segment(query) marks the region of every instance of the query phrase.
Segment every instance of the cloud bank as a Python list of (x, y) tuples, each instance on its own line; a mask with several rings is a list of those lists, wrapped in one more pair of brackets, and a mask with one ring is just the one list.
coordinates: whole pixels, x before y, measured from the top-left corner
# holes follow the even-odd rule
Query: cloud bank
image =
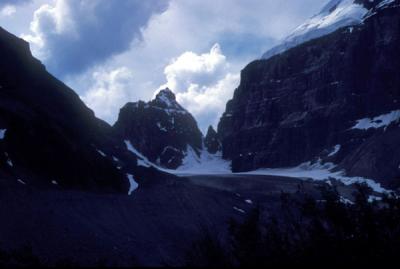
[(116, 121), (117, 117), (117, 112), (130, 98), (130, 91), (134, 86), (134, 77), (131, 71), (125, 67), (123, 67), (113, 70), (101, 70), (97, 71), (92, 74), (94, 83), (85, 94), (85, 95), (81, 97), (86, 104), (97, 112), (97, 117), (108, 119), (112, 122)]
[(204, 132), (210, 123), (215, 126), (219, 117), (224, 110), (226, 102), (232, 95), (233, 91), (239, 82), (239, 74), (233, 74), (229, 72), (230, 66), (222, 52), (219, 44), (215, 44), (208, 53), (198, 54), (191, 52), (186, 52), (175, 59), (165, 68), (164, 72), (167, 82), (166, 84), (161, 86), (160, 88), (168, 87), (176, 93), (177, 100), (193, 114), (198, 121), (200, 127)]
[[(161, 86), (167, 85), (176, 92), (178, 100), (195, 116), (203, 130), (210, 124), (215, 125), (234, 89), (238, 86), (240, 70), (249, 62), (261, 56), (263, 52), (272, 47), (306, 19), (319, 11), (326, 1), (314, 0), (245, 0), (145, 0), (32, 0), (30, 5), (23, 5), (12, 17), (17, 24), (25, 22), (21, 17), (28, 17), (28, 7), (33, 8), (31, 24), (22, 33), (24, 38), (31, 41), (34, 55), (40, 58), (50, 71), (70, 85), (95, 112), (100, 117), (113, 124), (118, 114), (119, 108), (129, 101), (150, 100)], [(10, 25), (7, 20), (0, 17), (0, 23)]]
[(165, 0), (120, 0), (116, 1), (102, 0), (57, 0), (52, 4), (45, 4), (35, 11), (33, 20), (30, 27), (31, 33), (22, 36), (35, 45), (36, 53), (40, 58), (44, 59), (50, 71), (61, 77), (68, 74), (77, 74), (117, 53), (127, 50), (132, 40), (140, 35), (140, 29), (146, 24), (153, 13), (161, 11), (167, 7)]

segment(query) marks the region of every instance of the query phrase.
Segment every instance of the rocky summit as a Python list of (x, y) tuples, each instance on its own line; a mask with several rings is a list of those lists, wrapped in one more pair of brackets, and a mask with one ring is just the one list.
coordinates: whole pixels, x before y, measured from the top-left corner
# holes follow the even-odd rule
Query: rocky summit
[(205, 148), (209, 153), (214, 154), (222, 150), (222, 146), (219, 138), (217, 133), (213, 127), (214, 126), (209, 126), (206, 136), (204, 140), (204, 144)]
[(142, 154), (151, 162), (166, 168), (175, 169), (179, 167), (187, 153), (188, 147), (193, 149), (199, 155), (202, 148), (202, 135), (193, 116), (178, 103), (174, 94), (169, 88), (162, 90), (156, 95), (155, 99), (147, 103), (142, 101), (127, 104), (120, 110), (119, 117), (114, 126), (115, 130), (123, 140), (130, 142), (136, 150)]
[(314, 39), (267, 59), (252, 62), (241, 72), (241, 83), (235, 91), (233, 99), (228, 102), (218, 127), (218, 134), (222, 141), (224, 158), (232, 160), (233, 171), (245, 171), (267, 167), (292, 167), (308, 161), (331, 162), (346, 170), (349, 175), (376, 179), (389, 186), (399, 186), (400, 172), (400, 130), (399, 126), (400, 114), (400, 56), (398, 52), (400, 45), (400, 10), (398, 1), (375, 1), (363, 18), (361, 24), (343, 27), (327, 35)]

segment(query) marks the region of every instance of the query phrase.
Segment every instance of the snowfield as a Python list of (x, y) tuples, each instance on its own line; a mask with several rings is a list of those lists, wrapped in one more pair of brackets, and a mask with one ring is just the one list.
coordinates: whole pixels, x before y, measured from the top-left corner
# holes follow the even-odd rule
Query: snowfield
[[(179, 176), (192, 175), (213, 175), (220, 174), (257, 175), (276, 176), (296, 178), (306, 180), (310, 179), (318, 181), (330, 181), (331, 178), (339, 181), (346, 185), (350, 185), (358, 183), (365, 183), (377, 193), (387, 193), (389, 190), (384, 189), (380, 184), (371, 179), (360, 177), (347, 177), (345, 171), (341, 170), (337, 171), (337, 166), (332, 163), (327, 163), (323, 164), (319, 161), (315, 163), (307, 162), (291, 168), (260, 169), (248, 172), (238, 173), (232, 173), (230, 166), (230, 162), (222, 159), (221, 154), (212, 155), (205, 151), (201, 153), (200, 159), (192, 148), (188, 148), (188, 154), (184, 160), (184, 164), (176, 170), (170, 170), (166, 171)], [(340, 150), (340, 145), (336, 145), (330, 156), (337, 154)]]
[(308, 162), (300, 165), (296, 167), (288, 168), (284, 168), (262, 169), (257, 170), (238, 174), (247, 175), (261, 175), (278, 176), (296, 178), (303, 179), (305, 180), (310, 179), (318, 181), (323, 181), (330, 182), (330, 179), (334, 179), (339, 181), (345, 185), (350, 185), (358, 183), (365, 183), (377, 193), (388, 193), (389, 191), (384, 188), (378, 183), (371, 179), (360, 177), (347, 177), (345, 171), (341, 170), (337, 170), (337, 166), (332, 163), (327, 163), (323, 164), (319, 162), (314, 163)]
[[(343, 27), (350, 26), (358, 25), (362, 23), (368, 18), (376, 14), (376, 9), (382, 9), (388, 8), (388, 5), (394, 3), (396, 0), (385, 0), (378, 4), (375, 9), (368, 10), (361, 4), (355, 3), (355, 0), (331, 0), (322, 10), (320, 13), (312, 17), (295, 29), (291, 34), (281, 41), (281, 43), (263, 54), (262, 59), (268, 59), (272, 57), (313, 39), (315, 39), (331, 33)], [(353, 32), (354, 28), (350, 27), (349, 31), (350, 35)], [(370, 0), (372, 3), (374, 0)]]
[(389, 113), (374, 117), (375, 118), (366, 118), (358, 120), (355, 126), (352, 127), (352, 129), (367, 130), (372, 128), (377, 129), (384, 127), (385, 129), (390, 125), (393, 123), (398, 123), (400, 120), (400, 110), (396, 110)]
[(289, 49), (308, 41), (331, 33), (340, 28), (347, 26), (356, 25), (362, 23), (365, 16), (369, 12), (360, 4), (356, 4), (354, 0), (331, 0), (322, 10), (320, 13), (312, 17), (298, 27), (287, 37), (283, 40), (281, 44), (266, 52), (262, 57), (264, 59), (268, 59)]
[(173, 170), (173, 174), (179, 174), (183, 175), (188, 174), (192, 175), (199, 174), (203, 175), (212, 174), (222, 174), (231, 173), (230, 162), (222, 159), (222, 153), (220, 152), (215, 154), (211, 154), (204, 150), (200, 152), (200, 158), (192, 147), (188, 146), (187, 151), (186, 157), (183, 159), (183, 163), (177, 170)]
[[(175, 170), (163, 168), (152, 163), (133, 147), (129, 141), (125, 141), (129, 150), (139, 158), (138, 164), (148, 167), (151, 166), (161, 171), (181, 177), (197, 175), (259, 175), (285, 177), (307, 180), (324, 181), (329, 184), (331, 179), (337, 180), (347, 186), (358, 183), (363, 183), (367, 185), (377, 193), (389, 193), (389, 190), (385, 189), (378, 183), (372, 179), (360, 177), (349, 177), (344, 170), (338, 170), (336, 165), (332, 163), (321, 163), (321, 161), (315, 162), (307, 162), (295, 167), (285, 168), (264, 168), (248, 172), (234, 173), (231, 170), (231, 162), (222, 159), (222, 153), (211, 154), (204, 150), (200, 153), (200, 158), (192, 147), (188, 146), (186, 155), (181, 166)], [(340, 145), (336, 145), (331, 156), (337, 154), (340, 150)]]

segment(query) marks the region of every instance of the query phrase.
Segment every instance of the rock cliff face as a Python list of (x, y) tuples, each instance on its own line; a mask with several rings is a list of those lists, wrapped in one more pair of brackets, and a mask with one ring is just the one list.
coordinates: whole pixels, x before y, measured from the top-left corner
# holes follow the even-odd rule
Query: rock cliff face
[(167, 88), (159, 92), (154, 100), (147, 103), (142, 101), (126, 104), (120, 111), (118, 120), (113, 127), (119, 135), (125, 140), (130, 142), (137, 150), (152, 162), (166, 168), (175, 169), (180, 166), (187, 152), (187, 147), (192, 147), (198, 155), (202, 147), (202, 135), (193, 116), (178, 103), (173, 92)]
[(137, 160), (135, 155), (128, 151), (122, 140), (117, 140), (110, 125), (96, 118), (91, 110), (85, 106), (76, 93), (48, 73), (43, 65), (30, 54), (29, 44), (0, 28), (0, 178), (13, 184), (36, 185), (48, 187), (71, 188), (100, 191), (127, 192), (129, 188), (128, 173), (145, 179), (148, 172), (142, 168), (137, 168), (136, 164)]
[(342, 28), (328, 35), (312, 40), (266, 60), (260, 60), (250, 63), (242, 72), (240, 86), (236, 89), (233, 99), (228, 102), (218, 127), (218, 134), (222, 140), (224, 158), (232, 160), (233, 171), (243, 171), (266, 167), (282, 167), (295, 166), (307, 161), (319, 159), (339, 164), (350, 175), (374, 178), (388, 184), (399, 184), (400, 174), (400, 130), (399, 126), (400, 112), (400, 55), (398, 51), (400, 44), (400, 14), (399, 1), (378, 1), (360, 25)]
[(212, 154), (216, 154), (218, 152), (222, 150), (222, 146), (217, 133), (212, 126), (209, 126), (206, 136), (204, 140), (204, 145), (207, 151)]

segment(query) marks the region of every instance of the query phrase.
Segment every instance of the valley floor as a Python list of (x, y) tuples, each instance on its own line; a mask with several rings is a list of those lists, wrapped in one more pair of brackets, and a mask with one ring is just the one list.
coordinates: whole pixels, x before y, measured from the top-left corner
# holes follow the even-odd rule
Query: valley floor
[[(299, 189), (299, 183), (308, 193), (318, 196), (318, 187), (325, 183), (270, 176), (250, 175), (231, 175), (196, 175), (178, 179), (158, 180), (141, 184), (132, 195), (108, 195), (56, 189), (41, 190), (20, 184), (11, 185), (5, 181), (0, 181), (0, 250), (8, 251), (29, 246), (35, 256), (39, 257), (43, 263), (51, 265), (61, 261), (65, 263), (77, 263), (81, 265), (105, 264), (125, 266), (136, 265), (154, 266), (165, 265), (184, 265), (187, 252), (204, 229), (213, 230), (222, 238), (227, 231), (229, 219), (242, 220), (248, 212), (259, 203), (267, 213), (279, 210), (277, 206), (282, 192), (293, 193)], [(352, 188), (343, 185), (338, 188), (343, 195), (350, 195)]]

